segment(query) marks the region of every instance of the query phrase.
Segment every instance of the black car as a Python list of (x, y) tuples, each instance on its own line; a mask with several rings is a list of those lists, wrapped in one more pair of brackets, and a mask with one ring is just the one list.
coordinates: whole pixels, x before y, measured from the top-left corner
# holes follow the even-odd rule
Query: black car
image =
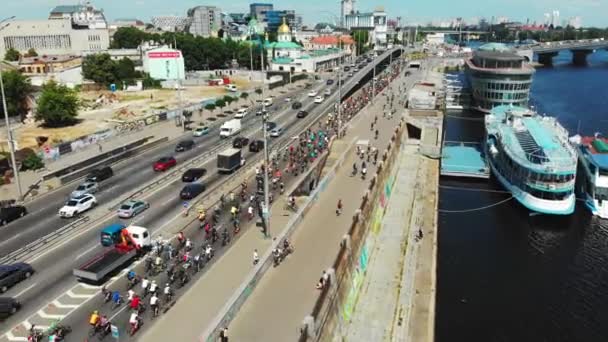
[(266, 121), (266, 129), (269, 131), (275, 128), (277, 125), (276, 123), (268, 121), (267, 123)]
[(85, 180), (85, 182), (100, 182), (109, 178), (113, 176), (113, 171), (111, 167), (110, 166), (106, 166), (104, 167), (98, 168), (91, 171), (87, 176)]
[(249, 145), (249, 151), (254, 153), (257, 152), (261, 151), (264, 147), (264, 141), (262, 140), (253, 140)]
[(203, 168), (191, 168), (184, 172), (182, 176), (182, 181), (185, 182), (191, 182), (195, 181), (199, 179), (205, 175), (207, 171)]
[(249, 139), (244, 137), (236, 137), (233, 141), (233, 147), (236, 148), (242, 148), (248, 145), (249, 141)]
[(11, 287), (15, 285), (25, 279), (29, 278), (34, 272), (34, 271), (31, 265), (24, 263), (16, 263), (9, 265), (4, 265), (0, 266), (0, 293), (4, 293)]
[(14, 206), (4, 207), (0, 208), (0, 226), (4, 226), (10, 222), (15, 220), (26, 215), (28, 210), (23, 206), (16, 205), (18, 206)]
[(184, 200), (190, 200), (196, 197), (205, 191), (206, 187), (202, 184), (198, 183), (193, 183), (186, 185), (180, 192), (180, 198)]
[(181, 152), (192, 149), (194, 146), (194, 141), (192, 140), (182, 140), (184, 141), (180, 141), (176, 146), (175, 151), (177, 152)]
[(303, 110), (302, 110), (298, 112), (296, 116), (298, 118), (305, 118), (308, 114), (308, 112)]
[(297, 101), (292, 104), (292, 109), (298, 109), (302, 107), (302, 103)]
[(344, 71), (349, 71), (350, 69), (350, 67), (348, 66), (344, 66)]
[(329, 79), (326, 81), (326, 85), (331, 85), (335, 82), (334, 81), (333, 79)]
[(20, 309), (21, 305), (16, 299), (8, 297), (0, 297), (0, 319), (4, 319), (9, 317), (14, 314)]

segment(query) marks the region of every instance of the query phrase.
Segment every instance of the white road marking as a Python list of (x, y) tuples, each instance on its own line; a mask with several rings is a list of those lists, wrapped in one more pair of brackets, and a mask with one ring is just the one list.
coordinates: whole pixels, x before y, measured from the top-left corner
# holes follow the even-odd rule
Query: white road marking
[(171, 198), (161, 204), (163, 206), (169, 204), (171, 202), (175, 201), (175, 198)]
[(101, 288), (100, 286), (85, 284), (87, 283), (80, 283), (79, 285), (84, 288), (87, 289), (99, 289)]
[(41, 317), (45, 319), (62, 319), (66, 316), (63, 314), (48, 314), (42, 309), (40, 310), (38, 310), (37, 314)]
[(15, 297), (19, 297), (32, 288), (36, 285), (38, 284), (36, 283), (34, 283), (32, 284), (15, 295)]
[(69, 297), (77, 299), (80, 298), (86, 299), (94, 296), (94, 294), (75, 294), (72, 290), (68, 290), (66, 293)]
[(79, 305), (75, 304), (63, 304), (58, 301), (59, 300), (54, 300), (52, 303), (55, 307), (65, 309), (71, 309), (79, 307)]
[(81, 253), (78, 255), (77, 255), (76, 259), (80, 259), (83, 256), (87, 254), (93, 250), (94, 249), (98, 247), (99, 246), (95, 245), (91, 247), (82, 253)]
[(125, 305), (119, 309), (116, 313), (109, 318), (109, 321), (111, 321), (121, 313), (125, 310), (129, 308), (129, 305)]
[(137, 216), (130, 224), (130, 225), (134, 225), (139, 221), (143, 220), (145, 217), (145, 215), (140, 215), (142, 216)]
[(16, 341), (22, 342), (26, 342), (29, 340), (25, 337), (20, 337), (22, 336), (17, 337), (13, 335), (13, 333), (9, 331), (10, 332), (7, 332), (5, 336), (7, 340), (12, 341), (18, 342)]

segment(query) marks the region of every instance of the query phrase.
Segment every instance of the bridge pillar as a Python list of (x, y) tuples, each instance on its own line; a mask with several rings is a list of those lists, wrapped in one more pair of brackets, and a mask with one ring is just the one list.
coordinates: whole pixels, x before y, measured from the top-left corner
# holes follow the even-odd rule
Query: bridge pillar
[(571, 51), (573, 55), (573, 57), (572, 61), (574, 65), (581, 66), (586, 66), (587, 64), (587, 55), (591, 54), (591, 53), (595, 52), (595, 50), (589, 49), (572, 49)]
[(538, 56), (538, 62), (546, 66), (551, 66), (552, 64), (552, 58), (558, 55), (558, 52), (550, 52), (546, 53), (539, 53)]

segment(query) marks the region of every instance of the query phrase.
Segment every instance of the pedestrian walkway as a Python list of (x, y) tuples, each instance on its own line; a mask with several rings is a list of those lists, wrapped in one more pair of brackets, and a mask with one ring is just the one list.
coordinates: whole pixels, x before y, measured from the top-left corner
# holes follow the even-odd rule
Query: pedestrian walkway
[[(291, 255), (277, 268), (267, 272), (239, 312), (229, 328), (231, 338), (237, 341), (295, 341), (299, 336), (301, 323), (304, 317), (311, 312), (318, 294), (316, 284), (320, 277), (322, 270), (327, 268), (334, 261), (340, 242), (349, 229), (352, 218), (369, 184), (369, 179), (363, 182), (360, 176), (351, 177), (352, 164), (361, 160), (354, 153), (349, 153), (343, 167), (338, 170), (334, 179), (322, 193), (294, 234), (292, 241), (295, 247), (295, 253)], [(398, 119), (379, 119), (378, 129), (381, 133), (378, 140), (374, 140), (369, 126), (376, 114), (381, 112), (383, 101), (376, 101), (374, 105), (370, 106), (361, 113), (362, 118), (350, 129), (345, 141), (355, 136), (363, 140), (369, 139), (372, 144), (383, 149), (388, 143)], [(343, 215), (336, 216), (335, 209), (339, 198), (343, 203)], [(373, 166), (367, 173), (372, 176), (376, 170)], [(272, 327), (265, 330), (259, 327)]]
[(416, 217), (413, 213), (415, 199), (419, 201), (419, 190), (424, 179), (421, 179), (419, 173), (420, 157), (417, 153), (417, 146), (405, 145), (400, 153), (399, 162), (393, 173), (397, 172), (396, 178), (382, 223), (378, 232), (371, 233), (367, 240), (370, 258), (360, 294), (350, 321), (342, 331), (346, 333), (335, 340), (346, 341), (390, 341), (392, 336), (392, 324), (399, 314), (396, 309), (401, 289), (401, 278), (407, 270), (403, 261), (408, 243), (408, 236), (416, 232)]

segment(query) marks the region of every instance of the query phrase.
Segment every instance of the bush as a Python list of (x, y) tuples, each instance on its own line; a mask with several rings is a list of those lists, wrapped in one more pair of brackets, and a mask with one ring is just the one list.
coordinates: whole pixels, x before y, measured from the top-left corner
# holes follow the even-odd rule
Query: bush
[(45, 165), (43, 159), (35, 153), (31, 153), (23, 160), (21, 169), (24, 171), (29, 170), (37, 170), (43, 168), (44, 168)]

